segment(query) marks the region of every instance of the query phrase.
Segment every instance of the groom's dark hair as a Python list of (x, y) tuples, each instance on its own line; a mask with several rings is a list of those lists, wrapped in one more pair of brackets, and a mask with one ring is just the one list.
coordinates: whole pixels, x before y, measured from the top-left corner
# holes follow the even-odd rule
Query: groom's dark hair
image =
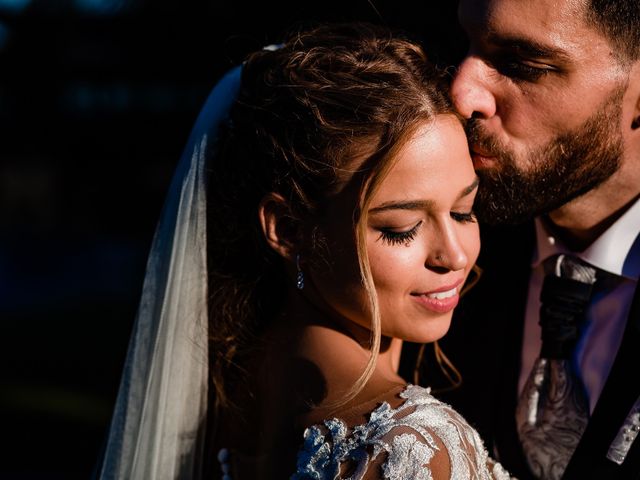
[(640, 0), (586, 0), (586, 18), (589, 23), (607, 37), (620, 59), (627, 62), (633, 62), (640, 59)]

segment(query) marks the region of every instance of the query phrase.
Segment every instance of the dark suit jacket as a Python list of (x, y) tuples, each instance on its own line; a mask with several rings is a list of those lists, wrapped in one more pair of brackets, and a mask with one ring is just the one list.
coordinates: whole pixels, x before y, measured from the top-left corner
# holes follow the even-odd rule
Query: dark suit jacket
[[(515, 414), (520, 363), (520, 355), (531, 258), (534, 246), (534, 232), (533, 224), (517, 227), (483, 227), (482, 253), (478, 263), (484, 271), (481, 281), (462, 301), (456, 312), (450, 332), (439, 344), (463, 375), (463, 385), (459, 390), (439, 396), (458, 409), (479, 431), (491, 454), (495, 455), (508, 470), (521, 479), (530, 478), (516, 433)], [(633, 405), (640, 396), (640, 294), (637, 290), (623, 340), (611, 372), (585, 432), (565, 473), (563, 479), (640, 479), (640, 437), (636, 440), (624, 463), (620, 466), (605, 458), (609, 447)]]

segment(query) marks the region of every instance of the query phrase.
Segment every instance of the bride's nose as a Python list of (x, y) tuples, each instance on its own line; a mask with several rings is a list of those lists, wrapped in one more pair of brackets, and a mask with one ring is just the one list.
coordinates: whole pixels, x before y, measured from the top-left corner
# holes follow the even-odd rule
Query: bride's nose
[(454, 226), (452, 225), (443, 225), (435, 234), (432, 238), (428, 254), (425, 263), (426, 268), (441, 270), (454, 271), (462, 270), (467, 267), (469, 260)]

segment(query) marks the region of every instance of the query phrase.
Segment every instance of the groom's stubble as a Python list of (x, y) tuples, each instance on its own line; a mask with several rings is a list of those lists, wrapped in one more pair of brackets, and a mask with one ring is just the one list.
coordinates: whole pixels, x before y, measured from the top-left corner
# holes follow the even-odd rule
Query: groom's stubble
[(576, 129), (561, 133), (542, 146), (530, 150), (526, 159), (518, 159), (495, 139), (485, 133), (481, 120), (469, 119), (466, 129), (470, 145), (475, 145), (495, 156), (496, 167), (477, 169), (480, 185), (475, 206), (476, 215), (481, 222), (489, 224), (518, 224), (538, 215), (550, 212), (596, 187), (605, 181), (619, 169), (624, 148), (620, 124), (624, 87), (620, 87), (613, 92), (595, 113)]

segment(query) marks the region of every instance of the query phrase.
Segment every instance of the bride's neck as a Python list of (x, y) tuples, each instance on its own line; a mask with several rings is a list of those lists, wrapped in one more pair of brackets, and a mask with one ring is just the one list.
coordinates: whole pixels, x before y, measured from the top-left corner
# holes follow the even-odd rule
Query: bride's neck
[[(286, 372), (286, 381), (291, 388), (314, 393), (313, 401), (314, 405), (333, 403), (342, 399), (352, 388), (364, 371), (371, 356), (370, 344), (371, 340), (370, 330), (323, 307), (295, 291), (289, 297), (287, 304), (267, 335), (272, 345), (276, 345), (277, 356), (288, 351), (288, 365), (302, 365), (300, 376), (293, 376)], [(383, 337), (375, 369), (371, 378), (361, 393), (354, 398), (353, 402), (363, 401), (395, 385), (405, 383), (397, 374), (402, 346), (402, 340)]]

